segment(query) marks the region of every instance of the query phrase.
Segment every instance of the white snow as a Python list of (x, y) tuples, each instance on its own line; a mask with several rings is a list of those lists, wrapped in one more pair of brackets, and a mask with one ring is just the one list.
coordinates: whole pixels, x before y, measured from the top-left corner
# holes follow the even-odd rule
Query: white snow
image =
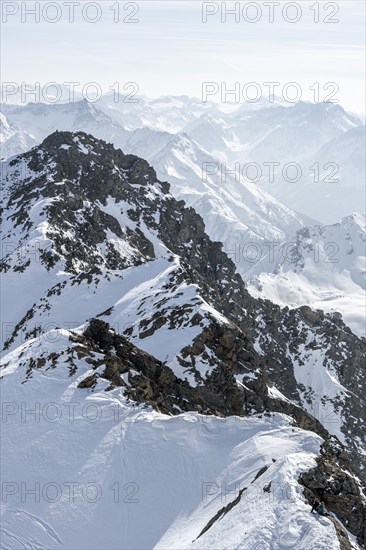
[[(70, 344), (66, 330), (57, 343), (38, 339), (4, 358), (2, 399), (9, 405), (3, 410), (3, 440), (8, 442), (1, 447), (3, 498), (1, 509), (2, 547), (7, 550), (17, 547), (29, 550), (52, 548), (137, 550), (143, 548), (171, 549), (196, 548), (287, 548), (308, 549), (310, 541), (318, 547), (339, 548), (333, 525), (328, 520), (325, 524), (311, 515), (297, 480), (299, 473), (313, 466), (321, 440), (316, 434), (291, 427), (291, 420), (280, 414), (265, 418), (217, 418), (188, 413), (170, 417), (128, 403), (119, 389), (105, 394), (102, 381), (94, 392), (77, 389), (78, 382), (89, 373), (89, 365), (82, 362), (77, 372), (70, 377), (64, 352)], [(27, 358), (48, 355), (51, 351), (62, 354), (56, 369), (36, 369), (24, 385), (25, 366), (16, 366), (17, 361), (27, 362)], [(199, 539), (193, 542), (207, 523), (222, 507), (235, 498), (242, 487), (248, 487), (238, 505)], [(255, 483), (255, 476), (264, 465), (270, 467)], [(262, 490), (271, 482), (269, 494)]]

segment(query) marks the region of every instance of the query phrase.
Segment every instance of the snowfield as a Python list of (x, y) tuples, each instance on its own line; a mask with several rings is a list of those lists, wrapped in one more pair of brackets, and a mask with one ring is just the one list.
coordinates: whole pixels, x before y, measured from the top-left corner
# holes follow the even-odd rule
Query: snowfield
[[(279, 549), (340, 548), (334, 527), (330, 520), (311, 515), (297, 480), (300, 473), (312, 467), (322, 439), (316, 434), (292, 427), (290, 418), (280, 414), (247, 418), (231, 417), (223, 419), (190, 413), (169, 417), (127, 401), (119, 388), (105, 393), (106, 381), (99, 381), (95, 391), (77, 388), (77, 384), (90, 370), (86, 362), (71, 377), (68, 363), (61, 361), (55, 369), (36, 369), (24, 385), (25, 367), (18, 362), (42, 353), (63, 352), (70, 344), (68, 331), (54, 332), (26, 343), (3, 359), (3, 440), (8, 443), (1, 448), (3, 487), (1, 514), (3, 550), (21, 548), (25, 550), (58, 549), (182, 549), (186, 548)], [(200, 533), (219, 510), (236, 499), (245, 486), (239, 502), (199, 538)], [(265, 466), (269, 468), (256, 479)]]

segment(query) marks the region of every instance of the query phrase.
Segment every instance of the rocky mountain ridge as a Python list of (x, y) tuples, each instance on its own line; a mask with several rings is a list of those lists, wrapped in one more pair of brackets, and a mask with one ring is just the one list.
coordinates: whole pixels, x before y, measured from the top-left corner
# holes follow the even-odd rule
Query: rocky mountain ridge
[[(19, 344), (34, 337), (47, 337), (50, 326), (62, 331), (67, 323), (85, 327), (76, 339), (81, 357), (93, 350), (103, 354), (94, 365), (99, 371), (80, 381), (79, 387), (92, 389), (100, 377), (109, 379), (111, 387), (126, 386), (127, 393), (134, 401), (149, 403), (159, 410), (172, 414), (188, 410), (225, 416), (255, 414), (277, 411), (293, 417), (301, 428), (314, 430), (327, 440), (327, 431), (340, 438), (348, 453), (349, 466), (362, 476), (364, 465), (361, 453), (365, 430), (362, 424), (365, 340), (354, 335), (337, 314), (327, 314), (304, 307), (292, 310), (250, 296), (233, 263), (222, 250), (222, 244), (213, 242), (206, 236), (202, 218), (170, 194), (168, 183), (158, 181), (155, 172), (147, 162), (83, 133), (56, 132), (45, 139), (41, 145), (3, 165), (4, 223), (3, 237), (6, 253), (2, 260), (5, 282), (9, 282), (9, 296), (3, 310), (10, 329), (3, 348), (16, 354)], [(25, 286), (36, 277), (39, 281), (31, 298), (24, 291), (22, 305), (13, 308), (20, 281)], [(351, 526), (354, 533), (362, 540), (360, 527)]]

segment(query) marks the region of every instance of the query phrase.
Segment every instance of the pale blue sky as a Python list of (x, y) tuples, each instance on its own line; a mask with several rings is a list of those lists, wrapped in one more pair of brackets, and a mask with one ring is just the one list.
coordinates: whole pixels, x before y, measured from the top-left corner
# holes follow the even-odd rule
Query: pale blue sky
[[(283, 4), (277, 9), (274, 23), (268, 23), (268, 9), (260, 2), (263, 17), (256, 23), (236, 22), (232, 16), (223, 24), (219, 13), (208, 18), (208, 23), (202, 23), (202, 3), (196, 0), (156, 2), (152, 0), (139, 1), (138, 24), (114, 23), (111, 8), (115, 1), (104, 0), (100, 3), (102, 15), (100, 21), (94, 24), (84, 21), (81, 16), (82, 0), (75, 8), (75, 23), (67, 22), (67, 9), (63, 1), (59, 1), (62, 17), (58, 23), (36, 22), (29, 14), (25, 23), (20, 22), (20, 2), (10, 2), (19, 6), (19, 12), (2, 23), (2, 80), (20, 82), (77, 81), (81, 83), (96, 81), (105, 89), (117, 81), (122, 85), (132, 80), (137, 83), (141, 93), (150, 96), (169, 94), (184, 94), (201, 97), (202, 81), (226, 82), (229, 88), (232, 83), (279, 81), (282, 85), (293, 80), (303, 87), (303, 99), (312, 99), (309, 87), (314, 83), (336, 82), (341, 89), (336, 95), (347, 109), (364, 113), (364, 73), (365, 3), (347, 0), (331, 3), (339, 5), (338, 23), (314, 23), (314, 12), (308, 8), (316, 2), (301, 0), (302, 16), (298, 23), (287, 23), (280, 14)], [(321, 19), (332, 12), (323, 10), (326, 2), (319, 2)], [(122, 9), (126, 2), (119, 2), (121, 18), (130, 12)], [(227, 7), (232, 7), (235, 2), (227, 2)], [(49, 9), (50, 18), (56, 13)], [(30, 7), (36, 2), (28, 2)]]

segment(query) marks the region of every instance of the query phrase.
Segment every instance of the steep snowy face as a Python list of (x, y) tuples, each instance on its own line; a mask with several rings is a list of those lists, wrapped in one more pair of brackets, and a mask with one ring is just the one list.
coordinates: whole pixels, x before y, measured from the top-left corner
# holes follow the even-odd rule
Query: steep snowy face
[[(212, 239), (223, 242), (226, 253), (234, 260), (240, 258), (237, 262), (238, 271), (244, 278), (253, 265), (252, 253), (265, 242), (278, 243), (287, 239), (294, 231), (307, 224), (307, 219), (285, 207), (269, 195), (244, 178), (238, 173), (234, 174), (228, 165), (218, 161), (186, 134), (179, 134), (171, 139), (157, 154), (147, 157), (156, 170), (159, 178), (168, 180), (171, 185), (172, 194), (194, 208), (203, 217), (207, 233)], [(135, 152), (140, 155), (138, 147)]]
[(365, 216), (361, 214), (353, 214), (336, 224), (328, 226), (312, 226), (301, 229), (284, 245), (273, 247), (262, 261), (255, 266), (253, 277), (248, 280), (248, 287), (254, 296), (266, 297), (276, 303), (293, 307), (306, 304), (329, 312), (334, 311), (341, 312), (347, 324), (358, 334), (365, 335), (366, 243), (366, 229)]
[[(303, 307), (297, 310), (282, 310), (270, 302), (255, 299), (247, 292), (234, 264), (222, 250), (222, 245), (211, 241), (205, 232), (202, 217), (169, 194), (169, 184), (158, 181), (155, 171), (147, 162), (83, 133), (56, 132), (31, 151), (3, 164), (4, 219), (3, 244), (3, 284), (8, 290), (2, 301), (4, 351), (10, 351), (31, 338), (48, 334), (50, 329), (67, 330), (84, 325), (92, 318), (99, 318), (139, 349), (150, 354), (167, 367), (182, 384), (201, 388), (201, 411), (240, 415), (269, 410), (292, 415), (300, 427), (313, 429), (324, 435), (322, 424), (348, 447), (353, 465), (362, 473), (365, 458), (361, 455), (365, 426), (360, 420), (364, 403), (365, 375), (363, 365), (365, 342), (350, 331), (340, 317)], [(142, 393), (144, 401), (158, 407), (147, 386)], [(221, 398), (206, 398), (215, 388), (219, 388)], [(319, 422), (298, 407), (305, 407)], [(172, 403), (169, 413), (177, 412)]]
[(15, 132), (15, 130), (12, 126), (7, 120), (5, 116), (1, 113), (0, 114), (0, 127), (1, 131), (0, 136), (1, 143), (5, 142), (7, 140), (13, 136)]
[(147, 127), (139, 128), (133, 131), (129, 132), (125, 143), (123, 149), (125, 153), (135, 154), (145, 159), (149, 160), (161, 150), (174, 138), (174, 134), (167, 132), (153, 130)]
[(215, 116), (211, 114), (205, 114), (193, 121), (184, 128), (184, 132), (202, 147), (215, 157), (226, 162), (228, 158), (227, 150), (229, 145), (233, 145), (235, 142), (235, 136), (234, 132), (226, 122), (224, 117)]

